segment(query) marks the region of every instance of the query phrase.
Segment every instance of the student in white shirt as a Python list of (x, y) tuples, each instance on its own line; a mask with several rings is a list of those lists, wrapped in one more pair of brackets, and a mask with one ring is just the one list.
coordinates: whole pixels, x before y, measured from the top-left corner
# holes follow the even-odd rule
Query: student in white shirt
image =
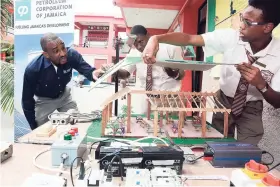
[[(183, 70), (167, 68), (156, 66), (152, 66), (152, 77), (153, 81), (152, 90), (158, 90), (179, 91), (181, 84), (180, 80), (182, 80), (185, 74)], [(147, 65), (141, 62), (140, 64), (128, 66), (118, 71), (119, 78), (124, 79), (128, 78), (136, 69), (137, 82), (137, 86), (143, 89), (146, 89)], [(130, 53), (126, 56), (137, 56), (142, 57), (142, 52), (146, 45), (150, 37), (145, 27), (139, 25), (135, 25), (137, 26), (132, 27), (130, 34), (138, 36), (133, 44), (136, 49), (131, 49)], [(166, 44), (160, 44), (159, 50), (157, 54), (157, 59), (172, 59), (170, 58), (178, 59), (182, 59), (182, 50), (180, 47)]]
[[(175, 69), (169, 68), (165, 68), (157, 66), (152, 66), (152, 85), (151, 90), (170, 91), (180, 91), (181, 85), (181, 81), (185, 74), (184, 70)], [(136, 71), (136, 88), (138, 89), (147, 90), (147, 65), (141, 62), (140, 64), (128, 66), (118, 71), (118, 77), (121, 79), (126, 79)], [(130, 35), (136, 35), (137, 37), (135, 41), (132, 45), (133, 47), (127, 57), (131, 56), (134, 57), (142, 57), (142, 53), (150, 37), (149, 33), (147, 32), (146, 28), (141, 25), (135, 25), (131, 30)], [(182, 59), (182, 51), (181, 47), (171, 45), (167, 44), (160, 44), (159, 50), (157, 54), (157, 59)], [(146, 97), (142, 95), (138, 95), (137, 99), (142, 106), (138, 109), (140, 113), (145, 113), (147, 110), (147, 102), (145, 102)], [(152, 95), (152, 96), (156, 97), (158, 95)]]
[[(234, 127), (237, 127), (237, 136), (238, 140), (256, 145), (261, 140), (264, 131), (262, 121), (263, 99), (276, 108), (280, 108), (280, 41), (272, 36), (272, 31), (280, 23), (280, 0), (274, 0), (264, 1), (262, 0), (249, 0), (249, 5), (240, 15), (241, 22), (239, 31), (228, 29), (222, 29), (200, 35), (190, 35), (182, 33), (170, 33), (151, 37), (143, 53), (144, 62), (148, 64), (155, 62), (153, 55), (158, 51), (158, 43), (167, 43), (175, 45), (183, 45), (204, 46), (205, 56), (211, 56), (219, 53), (223, 53), (223, 63), (240, 64), (236, 66), (228, 65), (222, 67), (220, 79), (220, 89), (218, 92), (218, 98), (220, 102), (232, 110), (229, 121), (229, 134), (233, 136), (234, 132)], [(223, 128), (223, 115), (218, 113), (213, 115), (212, 125), (222, 132)], [(242, 93), (245, 94), (244, 101), (242, 97), (236, 97)], [(252, 60), (255, 63), (251, 64)], [(235, 109), (241, 106), (238, 110)]]

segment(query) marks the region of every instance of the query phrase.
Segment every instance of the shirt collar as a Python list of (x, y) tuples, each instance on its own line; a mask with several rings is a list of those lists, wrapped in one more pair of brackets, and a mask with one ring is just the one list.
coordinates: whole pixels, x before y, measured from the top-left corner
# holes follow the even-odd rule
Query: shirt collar
[(49, 60), (45, 57), (43, 57), (43, 62), (44, 68), (47, 68), (52, 65), (51, 61)]
[[(277, 56), (279, 52), (280, 45), (279, 44), (279, 40), (274, 37), (272, 37), (272, 39), (265, 49), (264, 49), (253, 55), (254, 56), (259, 57), (263, 57), (267, 55)], [(241, 40), (239, 40), (238, 43), (239, 45), (243, 45), (245, 48), (246, 49), (252, 54), (253, 54), (251, 48), (250, 44), (247, 42), (245, 42)]]
[[(54, 66), (52, 62), (44, 56), (43, 57), (43, 53), (42, 55), (44, 68), (47, 68), (52, 65)], [(66, 47), (67, 51), (68, 54), (70, 48), (68, 47)]]

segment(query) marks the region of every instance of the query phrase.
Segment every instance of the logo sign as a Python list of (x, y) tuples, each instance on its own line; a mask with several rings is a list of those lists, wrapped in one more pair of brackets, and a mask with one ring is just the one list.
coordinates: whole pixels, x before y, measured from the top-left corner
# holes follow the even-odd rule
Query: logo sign
[(31, 20), (31, 1), (21, 0), (22, 1), (17, 1), (15, 5), (15, 21), (24, 21)]
[(268, 70), (261, 70), (261, 73), (264, 79), (267, 83), (271, 84), (271, 81), (274, 75), (273, 73)]

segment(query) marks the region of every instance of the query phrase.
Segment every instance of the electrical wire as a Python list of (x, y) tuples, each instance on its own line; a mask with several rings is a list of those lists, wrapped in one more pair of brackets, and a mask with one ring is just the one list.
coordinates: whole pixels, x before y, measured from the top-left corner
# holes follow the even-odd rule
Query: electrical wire
[(99, 143), (100, 143), (103, 142), (101, 143), (110, 142), (109, 140), (114, 140), (114, 141), (129, 145), (130, 145), (130, 143), (123, 141), (118, 140), (111, 138), (109, 138), (104, 140), (93, 142), (90, 147), (90, 152), (89, 153), (90, 155), (94, 144)]
[(165, 144), (165, 145), (169, 146), (169, 145), (164, 139), (156, 137), (145, 137), (143, 138), (142, 138), (135, 140), (131, 141), (134, 142), (138, 142), (148, 139), (154, 139), (159, 140)]
[(262, 155), (265, 154), (271, 155), (270, 156), (272, 159), (272, 161), (268, 163), (261, 162), (263, 163), (261, 164), (268, 166), (268, 165), (272, 165), (274, 162), (274, 156), (270, 153), (266, 151), (262, 151)]
[(36, 163), (37, 158), (41, 155), (51, 150), (49, 149), (51, 148), (46, 148), (48, 149), (45, 149), (36, 154), (34, 158), (33, 159), (33, 165), (38, 168), (46, 171), (55, 172), (69, 175), (69, 172), (64, 171), (60, 169), (56, 169), (48, 168), (41, 166)]
[(280, 166), (280, 163), (277, 164), (269, 169), (268, 171), (271, 171), (277, 167)]
[(90, 122), (99, 119), (101, 119), (102, 115), (101, 116), (102, 112), (98, 110), (94, 111), (90, 112), (92, 113), (87, 113), (71, 112), (65, 112), (53, 113), (47, 116), (50, 121), (52, 120), (52, 116), (59, 116), (59, 118), (66, 120), (70, 119), (75, 120), (81, 122)]
[[(157, 139), (161, 141), (166, 145), (169, 146), (169, 145), (164, 139), (156, 137), (150, 136), (152, 137), (146, 137), (134, 140), (120, 139), (113, 139), (116, 140), (124, 142), (128, 142), (132, 145), (138, 142), (148, 139)], [(95, 140), (100, 140), (100, 141), (108, 139), (109, 138), (100, 138), (89, 136), (87, 136), (87, 138)]]
[(105, 156), (100, 159), (97, 163), (99, 163), (105, 159), (106, 157), (111, 156), (118, 154), (123, 151), (130, 151), (133, 149), (121, 149), (117, 151), (114, 151), (116, 152), (106, 154)]
[(107, 157), (109, 156), (113, 156), (113, 157), (110, 162), (107, 166), (107, 168), (104, 168), (104, 172), (105, 170), (109, 175), (111, 177), (113, 176), (112, 171), (112, 165), (115, 159), (117, 158), (119, 159), (119, 163), (120, 171), (121, 179), (123, 182), (123, 167), (122, 169), (123, 164), (121, 158), (119, 154), (123, 151), (131, 151), (131, 149), (121, 149), (113, 153), (109, 153), (105, 155), (105, 156), (98, 161), (98, 163), (102, 161)]
[[(198, 160), (204, 157), (204, 154), (194, 159), (186, 159), (186, 162), (193, 164), (194, 163)], [(188, 158), (188, 157), (187, 156), (187, 158)]]
[(78, 157), (74, 158), (74, 159), (71, 164), (70, 169), (70, 174), (71, 180), (73, 187), (74, 187), (73, 174), (73, 165), (76, 160), (77, 159), (81, 159), (82, 162), (84, 162), (84, 161), (82, 157)]
[(123, 182), (123, 167), (122, 169), (123, 164), (120, 156), (121, 155), (115, 154), (108, 166), (108, 169), (106, 170), (111, 170), (111, 168), (115, 159), (118, 158), (119, 159), (119, 163), (120, 171), (121, 179)]

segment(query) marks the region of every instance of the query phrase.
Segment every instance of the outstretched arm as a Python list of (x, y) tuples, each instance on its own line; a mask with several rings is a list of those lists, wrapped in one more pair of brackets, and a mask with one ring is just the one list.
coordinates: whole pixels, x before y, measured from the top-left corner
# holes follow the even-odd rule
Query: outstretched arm
[(89, 80), (91, 81), (95, 81), (95, 79), (93, 77), (93, 72), (96, 71), (96, 68), (92, 67), (85, 61), (80, 53), (73, 49), (68, 49), (70, 50), (68, 55), (71, 57), (71, 61), (72, 67), (78, 71), (78, 72), (84, 76)]
[(148, 64), (152, 64), (156, 62), (155, 57), (159, 47), (159, 43), (163, 43), (180, 46), (189, 46), (187, 45), (204, 47), (204, 51), (206, 57), (221, 53), (229, 49), (234, 45), (235, 45), (238, 40), (238, 32), (232, 29), (219, 29), (212, 32), (210, 32), (200, 35), (192, 35), (184, 33), (177, 32), (160, 35), (156, 35), (151, 37), (148, 42), (143, 52), (143, 56), (144, 62)]
[(204, 43), (203, 37), (199, 35), (191, 35), (183, 33), (177, 32), (173, 32), (175, 33), (170, 33), (159, 35), (152, 36), (149, 40), (143, 52), (143, 57), (144, 63), (148, 64), (152, 64), (156, 62), (155, 57), (157, 52), (159, 48), (159, 43), (163, 43), (180, 46), (192, 45), (197, 46), (202, 46), (206, 45)]
[(200, 35), (190, 35), (185, 33), (177, 32), (172, 32), (174, 33), (169, 33), (160, 35), (152, 36), (152, 40), (157, 40), (159, 44), (160, 43), (163, 43), (180, 46), (185, 46), (189, 45), (198, 46), (204, 46), (205, 44), (202, 36)]

